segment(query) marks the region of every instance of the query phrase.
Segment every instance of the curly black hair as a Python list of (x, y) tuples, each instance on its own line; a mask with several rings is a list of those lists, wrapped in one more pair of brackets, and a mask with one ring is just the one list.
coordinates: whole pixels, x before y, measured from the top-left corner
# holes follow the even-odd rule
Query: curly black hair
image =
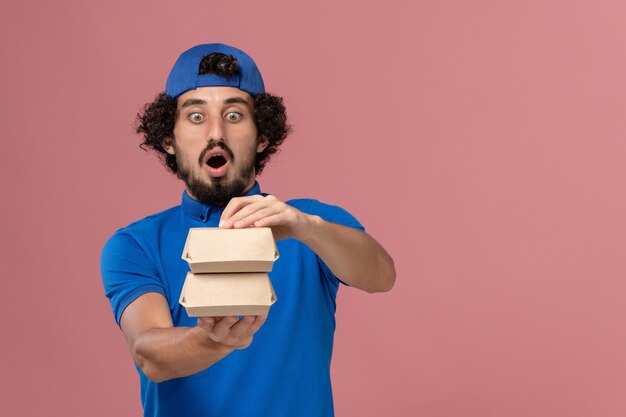
[[(145, 105), (142, 111), (137, 114), (136, 133), (143, 135), (144, 141), (139, 145), (143, 150), (153, 149), (171, 173), (179, 174), (175, 156), (167, 153), (163, 147), (164, 143), (175, 140), (173, 132), (177, 115), (177, 98), (170, 97), (164, 92), (160, 92), (153, 101)], [(268, 146), (261, 152), (256, 155), (255, 165), (256, 175), (260, 174), (272, 155), (277, 152), (282, 143), (291, 131), (291, 127), (287, 121), (286, 110), (281, 97), (266, 93), (261, 93), (253, 97), (253, 116), (259, 137), (266, 137), (269, 142)], [(215, 74), (227, 78), (237, 73), (238, 65), (235, 57), (219, 53), (213, 53), (203, 58), (199, 68), (199, 74)]]

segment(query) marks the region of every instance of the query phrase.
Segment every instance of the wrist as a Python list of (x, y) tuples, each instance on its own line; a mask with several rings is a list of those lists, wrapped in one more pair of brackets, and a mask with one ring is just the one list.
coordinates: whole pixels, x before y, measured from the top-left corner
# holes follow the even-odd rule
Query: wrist
[(307, 225), (306, 230), (302, 237), (299, 240), (308, 246), (314, 243), (315, 238), (317, 235), (317, 231), (322, 225), (325, 221), (319, 216), (306, 214), (307, 221)]

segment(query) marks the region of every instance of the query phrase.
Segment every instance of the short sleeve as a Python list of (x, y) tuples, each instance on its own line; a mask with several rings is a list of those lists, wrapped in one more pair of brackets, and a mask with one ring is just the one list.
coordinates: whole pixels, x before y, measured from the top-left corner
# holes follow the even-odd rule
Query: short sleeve
[[(346, 210), (338, 206), (335, 206), (324, 203), (317, 200), (308, 200), (311, 202), (305, 211), (310, 214), (317, 215), (326, 221), (355, 229), (360, 231), (365, 232), (364, 226), (351, 214)], [(340, 282), (347, 285), (334, 274), (322, 259), (318, 257), (319, 262), (325, 277), (330, 278), (336, 292), (337, 284)]]
[(338, 206), (335, 206), (323, 203), (317, 200), (310, 200), (309, 213), (312, 214), (318, 215), (327, 221), (360, 230), (364, 232), (366, 230), (361, 223), (351, 214), (346, 210)]
[(127, 306), (144, 293), (155, 292), (166, 296), (164, 286), (143, 248), (137, 242), (134, 238), (124, 231), (119, 231), (112, 236), (104, 246), (101, 257), (101, 273), (106, 297), (109, 299), (117, 323), (119, 326), (121, 317)]

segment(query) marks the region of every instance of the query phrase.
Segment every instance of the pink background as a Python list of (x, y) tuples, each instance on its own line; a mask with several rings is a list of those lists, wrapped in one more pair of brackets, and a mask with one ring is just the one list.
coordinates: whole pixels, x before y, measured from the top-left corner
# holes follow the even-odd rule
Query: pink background
[(134, 114), (163, 87), (169, 68), (181, 51), (199, 42), (221, 41), (239, 46), (257, 59), (269, 90), (283, 96), (296, 131), (261, 179), (263, 189), (282, 198), (313, 197), (347, 207), (394, 256), (399, 278), (392, 293), (370, 295), (350, 289), (340, 290), (333, 372), (336, 409), (338, 416), (626, 416), (626, 255), (626, 3), (620, 0), (558, 1), (413, 1), (219, 2), (121, 1), (93, 2), (77, 1), (2, 4), (0, 106), (2, 133), (2, 250), (0, 416), (64, 415), (104, 416), (140, 415), (139, 384), (129, 353), (103, 294), (99, 273), (99, 253), (104, 242), (118, 227), (179, 202), (182, 187), (152, 156), (141, 151), (132, 129)]

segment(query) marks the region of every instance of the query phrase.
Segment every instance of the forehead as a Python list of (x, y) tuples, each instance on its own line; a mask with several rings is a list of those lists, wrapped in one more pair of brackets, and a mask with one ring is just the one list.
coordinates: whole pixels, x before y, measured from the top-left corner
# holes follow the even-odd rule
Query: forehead
[(212, 86), (210, 87), (200, 87), (196, 89), (188, 91), (178, 97), (178, 106), (179, 108), (188, 103), (193, 102), (194, 104), (217, 105), (231, 104), (243, 101), (250, 107), (252, 107), (253, 101), (252, 96), (246, 92), (234, 87)]

